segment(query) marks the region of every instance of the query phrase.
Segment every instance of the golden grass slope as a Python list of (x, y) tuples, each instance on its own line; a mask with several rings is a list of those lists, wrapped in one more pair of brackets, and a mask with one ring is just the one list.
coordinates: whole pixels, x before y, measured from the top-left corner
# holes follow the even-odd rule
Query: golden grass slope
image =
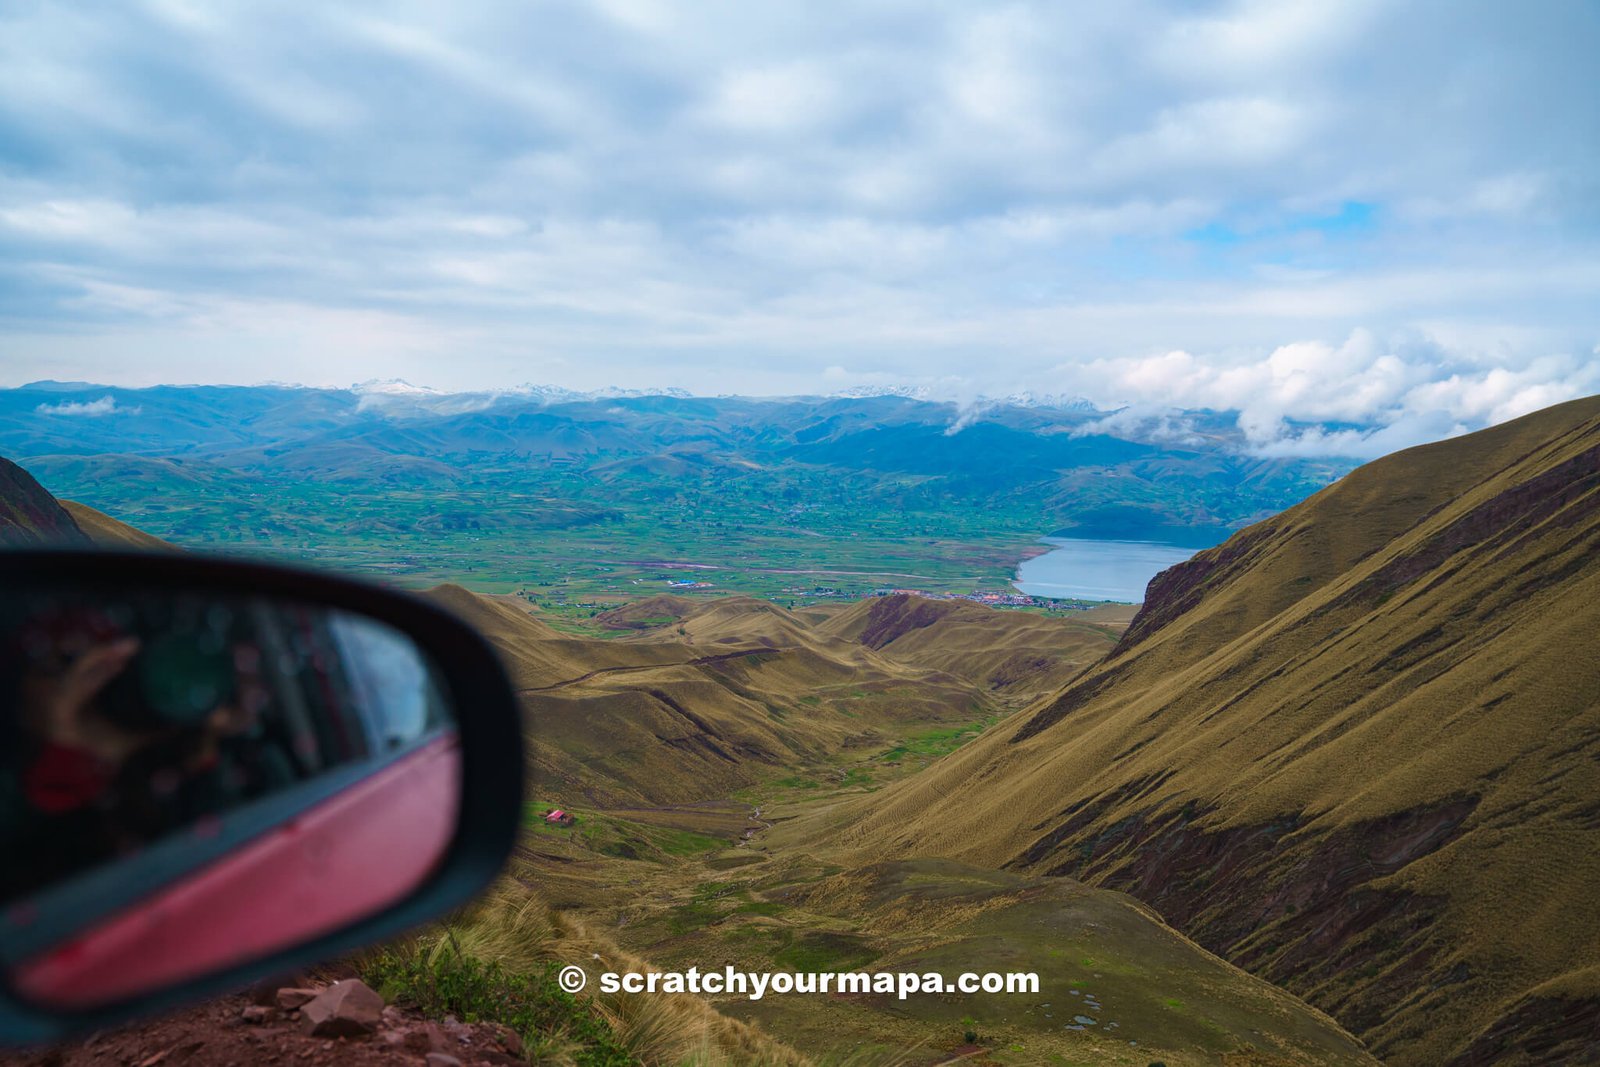
[(559, 686), (596, 672), (643, 667), (678, 661), (683, 654), (668, 645), (648, 647), (574, 637), (556, 630), (506, 598), (477, 594), (455, 584), (445, 584), (426, 591), (425, 596), (455, 613), (477, 629), (497, 648), (518, 691), (536, 691)]
[[(1032, 972), (1040, 979), (1036, 992), (949, 996), (831, 995), (771, 996), (755, 1003), (735, 993), (711, 998), (718, 1011), (749, 1021), (827, 1063), (849, 1052), (866, 1056), (914, 1049), (905, 1062), (1061, 1063), (1129, 1067), (1232, 1064), (1259, 1067), (1376, 1063), (1350, 1034), (1299, 999), (1214, 957), (1162, 923), (1150, 909), (1122, 893), (1086, 886), (1074, 880), (983, 869), (943, 860), (888, 861), (842, 870), (820, 850), (768, 852), (764, 833), (728, 848), (676, 848), (669, 830), (675, 826), (732, 840), (752, 825), (749, 808), (708, 805), (655, 812), (585, 813), (573, 830), (534, 827), (512, 870), (564, 916), (576, 916), (662, 968), (733, 966), (746, 972), (936, 971), (951, 977), (964, 972)], [(784, 820), (797, 802), (761, 800), (762, 819)], [(976, 1047), (963, 1037), (968, 1028), (982, 1036)], [(1085, 1012), (1094, 1022), (1073, 1024)]]
[(835, 832), (860, 856), (942, 855), (1081, 878), (1131, 891), (1205, 946), (1327, 1009), (1391, 1063), (1542, 1062), (1556, 1017), (1600, 1023), (1600, 625), (1600, 397), (1561, 405), (1490, 430), (1379, 459), (1305, 502), (1162, 575), (1117, 651), (1072, 683), (915, 778), (786, 833)]
[[(599, 989), (599, 974), (605, 970), (643, 973), (656, 969), (572, 916), (553, 910), (529, 885), (511, 878), (504, 878), (441, 928), (430, 928), (415, 936), (411, 948), (430, 954), (458, 953), (498, 965), (510, 973), (527, 973), (546, 961), (581, 965), (589, 975), (588, 988), (582, 999), (605, 1020), (636, 1061), (645, 1064), (695, 1064), (704, 1067), (804, 1067), (813, 1061), (754, 1026), (723, 1016), (701, 998), (690, 994), (607, 994)], [(572, 1058), (558, 1056), (540, 1063), (571, 1064)]]
[(1061, 617), (1024, 613), (1002, 613), (969, 601), (937, 601), (899, 594), (857, 602), (817, 627), (820, 632), (856, 641), (888, 657), (964, 677), (989, 690), (1027, 697), (1057, 691), (1075, 675), (1104, 656), (1108, 642), (1116, 641), (1121, 629), (1077, 618), (1078, 613)]
[(94, 545), (110, 548), (148, 550), (175, 550), (176, 546), (85, 505), (69, 500), (60, 500), (62, 507)]
[[(794, 941), (822, 947), (860, 937), (872, 970), (955, 975), (965, 971), (1035, 973), (1041, 982), (1037, 994), (976, 994), (956, 997), (862, 998), (829, 1011), (776, 998), (756, 1005), (725, 1001), (719, 1007), (739, 1017), (760, 1020), (767, 1028), (808, 1049), (841, 1046), (873, 1036), (932, 1039), (930, 1052), (953, 1056), (962, 1050), (955, 1041), (941, 1049), (936, 1042), (972, 1026), (997, 1049), (1019, 1051), (1015, 1063), (1092, 1063), (1100, 1067), (1223, 1063), (1369, 1065), (1377, 1062), (1334, 1021), (1289, 994), (1220, 960), (1162, 923), (1149, 909), (1122, 893), (1088, 887), (1069, 879), (1048, 879), (925, 859), (878, 862), (791, 887), (792, 874), (758, 871), (750, 886), (771, 885), (762, 898), (794, 904), (778, 917), (799, 932)], [(729, 920), (719, 925), (722, 943), (752, 951), (773, 928), (752, 925), (731, 936)], [(773, 965), (754, 954), (743, 965), (764, 968)]]
[(596, 622), (607, 629), (618, 630), (649, 630), (675, 621), (690, 613), (698, 606), (695, 601), (683, 597), (661, 594), (626, 604), (602, 613), (595, 617)]
[(560, 635), (513, 603), (443, 585), (428, 593), (484, 632), (505, 658), (526, 713), (538, 797), (557, 802), (633, 807), (717, 799), (780, 772), (825, 761), (844, 751), (886, 749), (906, 728), (976, 721), (1018, 705), (993, 678), (1019, 647), (1054, 664), (1091, 660), (1112, 647), (1109, 630), (968, 605), (961, 626), (972, 640), (985, 631), (981, 647), (961, 656), (909, 645), (906, 657), (869, 646), (766, 601), (741, 597), (664, 603), (658, 597), (611, 620), (618, 628), (652, 624), (605, 641)]

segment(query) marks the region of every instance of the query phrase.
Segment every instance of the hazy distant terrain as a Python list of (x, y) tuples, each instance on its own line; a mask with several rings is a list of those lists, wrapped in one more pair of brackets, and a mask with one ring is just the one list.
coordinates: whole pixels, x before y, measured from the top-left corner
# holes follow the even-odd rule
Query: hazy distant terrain
[(1262, 459), (1247, 454), (1232, 418), (1192, 413), (1181, 441), (1110, 435), (1084, 404), (958, 406), (895, 396), (771, 399), (577, 395), (548, 390), (450, 396), (390, 385), (344, 390), (179, 386), (132, 390), (80, 384), (42, 383), (0, 392), (0, 453), (21, 461), (53, 493), (97, 507), (152, 534), (192, 547), (228, 547), (309, 559), (422, 584), (447, 579), (498, 592), (526, 588), (544, 605), (611, 604), (665, 590), (667, 581), (700, 581), (722, 590), (780, 597), (821, 586), (856, 594), (885, 586), (942, 591), (1005, 590), (1017, 564), (1044, 534), (1165, 540), (1200, 547), (1305, 497), (1353, 465), (1338, 459)]

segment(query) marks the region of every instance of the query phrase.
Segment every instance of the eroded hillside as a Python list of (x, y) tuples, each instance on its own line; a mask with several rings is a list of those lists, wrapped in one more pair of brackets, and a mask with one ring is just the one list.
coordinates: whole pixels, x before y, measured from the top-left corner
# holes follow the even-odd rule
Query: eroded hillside
[(534, 773), (542, 796), (614, 806), (679, 804), (723, 797), (758, 780), (829, 760), (844, 752), (879, 752), (910, 731), (978, 725), (998, 717), (1088, 666), (1112, 648), (1117, 633), (1110, 627), (899, 596), (883, 598), (837, 613), (808, 617), (763, 600), (731, 596), (700, 602), (657, 597), (600, 618), (623, 633), (609, 640), (559, 634), (508, 597), (491, 598), (446, 585), (429, 594), (478, 626), (501, 651), (528, 717)]
[(1600, 1023), (1600, 655), (1600, 398), (1555, 407), (1490, 430), (1390, 456), (1155, 579), (1143, 609), (1113, 654), (1065, 687), (921, 775), (814, 821), (867, 855), (942, 855), (1127, 889), (1206, 946), (1326, 1008), (1391, 1063), (1544, 1062), (1593, 1047)]

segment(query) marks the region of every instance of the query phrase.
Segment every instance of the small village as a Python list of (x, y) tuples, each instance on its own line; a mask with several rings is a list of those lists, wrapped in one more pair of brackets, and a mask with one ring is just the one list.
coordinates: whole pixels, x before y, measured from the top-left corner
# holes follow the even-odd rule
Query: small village
[(1077, 602), (1036, 597), (1016, 592), (976, 591), (972, 593), (958, 593), (938, 592), (915, 588), (881, 587), (866, 591), (844, 589), (824, 586), (806, 587), (784, 587), (781, 593), (799, 598), (816, 599), (842, 599), (849, 600), (896, 595), (909, 595), (934, 600), (965, 600), (993, 607), (1020, 607), (1049, 608), (1077, 606)]
[[(870, 589), (854, 589), (819, 585), (810, 587), (785, 586), (770, 598), (776, 602), (785, 597), (792, 608), (796, 603), (824, 600), (849, 601), (897, 595), (908, 595), (933, 600), (963, 600), (994, 608), (1026, 608), (1059, 611), (1082, 610), (1099, 605), (1100, 601), (1038, 597), (1014, 591), (1005, 592), (980, 590), (969, 593), (946, 592), (907, 587), (877, 587)], [(553, 604), (599, 612), (616, 606), (615, 601), (592, 599), (569, 600), (566, 594), (558, 590), (541, 595), (525, 587), (516, 591), (517, 596), (535, 604), (546, 598)], [(695, 592), (706, 593), (718, 588), (713, 582), (658, 578), (673, 593)]]

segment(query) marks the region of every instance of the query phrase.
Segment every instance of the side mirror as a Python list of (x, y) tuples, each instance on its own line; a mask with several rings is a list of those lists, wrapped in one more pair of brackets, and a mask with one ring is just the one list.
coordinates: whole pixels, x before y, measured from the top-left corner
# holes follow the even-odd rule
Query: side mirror
[(305, 965), (401, 932), (469, 899), (498, 873), (515, 840), (522, 798), (521, 730), (510, 686), (492, 649), (462, 621), (416, 597), (307, 571), (192, 556), (60, 551), (0, 553), (0, 1023), (0, 1040), (19, 1043), (53, 1040)]

